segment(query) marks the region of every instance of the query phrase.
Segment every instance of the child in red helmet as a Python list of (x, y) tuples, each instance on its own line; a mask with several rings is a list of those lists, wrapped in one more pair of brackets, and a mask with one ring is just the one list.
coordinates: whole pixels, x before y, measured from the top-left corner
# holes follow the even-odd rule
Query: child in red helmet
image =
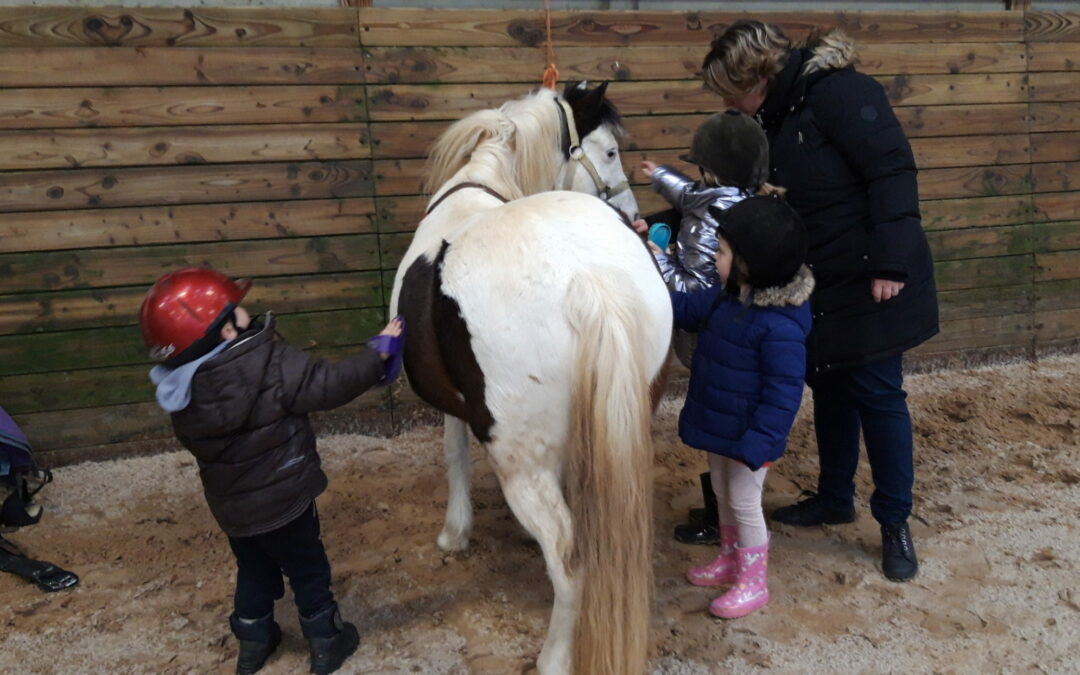
[(162, 362), (150, 372), (160, 406), (170, 413), (177, 439), (196, 457), (209, 508), (228, 538), (237, 563), (237, 582), (230, 625), (240, 644), (236, 673), (257, 673), (281, 641), (281, 632), (273, 617), (274, 601), (284, 595), (283, 574), (289, 578), (299, 612), (302, 631), (309, 643), (312, 673), (333, 673), (356, 649), (360, 640), (354, 624), (342, 622), (330, 585), (330, 568), (321, 539), (315, 499), (327, 486), (307, 413), (339, 407), (376, 385), (389, 383), (399, 370), (402, 324), (397, 317), (358, 354), (333, 364), (315, 358), (277, 338), (272, 315), (254, 322), (240, 303), (251, 283), (238, 284), (219, 272), (204, 268), (185, 268), (161, 277), (149, 292), (141, 308), (140, 326), (152, 359)]

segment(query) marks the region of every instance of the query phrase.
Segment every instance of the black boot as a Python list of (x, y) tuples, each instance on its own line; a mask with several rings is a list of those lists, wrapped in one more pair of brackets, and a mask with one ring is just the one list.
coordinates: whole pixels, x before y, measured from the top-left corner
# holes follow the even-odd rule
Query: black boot
[(895, 524), (881, 524), (882, 546), (882, 567), (884, 575), (892, 581), (906, 581), (914, 577), (918, 571), (918, 563), (909, 527), (906, 521)]
[(710, 475), (707, 471), (699, 476), (705, 507), (704, 509), (691, 509), (688, 523), (677, 525), (674, 530), (674, 537), (678, 542), (691, 544), (714, 545), (719, 544), (718, 509), (715, 494), (712, 488)]
[(774, 521), (789, 525), (806, 527), (824, 524), (841, 524), (853, 522), (855, 518), (855, 512), (853, 507), (846, 510), (837, 510), (826, 504), (824, 498), (814, 492), (804, 491), (803, 494), (810, 497), (795, 504), (777, 509), (773, 512), (771, 517)]
[(239, 650), (236, 671), (237, 675), (250, 675), (259, 671), (281, 642), (281, 632), (279, 627), (273, 619), (272, 613), (258, 619), (244, 619), (233, 613), (229, 619), (231, 629), (239, 641)]
[(310, 672), (321, 675), (331, 673), (339, 669), (346, 659), (355, 652), (359, 644), (359, 636), (355, 625), (342, 621), (336, 603), (325, 610), (309, 618), (300, 617), (302, 632), (309, 642), (310, 658)]

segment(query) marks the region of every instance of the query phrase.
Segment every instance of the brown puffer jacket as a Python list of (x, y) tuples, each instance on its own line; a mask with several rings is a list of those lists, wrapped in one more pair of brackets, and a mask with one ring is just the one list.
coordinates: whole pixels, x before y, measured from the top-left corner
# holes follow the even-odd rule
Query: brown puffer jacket
[(197, 459), (208, 506), (226, 535), (244, 538), (277, 529), (297, 517), (327, 486), (308, 412), (333, 409), (347, 403), (379, 382), (384, 376), (383, 360), (368, 348), (342, 362), (330, 363), (314, 358), (276, 338), (272, 316), (261, 329), (244, 332), (234, 345), (198, 367), (191, 384), (191, 403), (171, 416), (178, 439)]

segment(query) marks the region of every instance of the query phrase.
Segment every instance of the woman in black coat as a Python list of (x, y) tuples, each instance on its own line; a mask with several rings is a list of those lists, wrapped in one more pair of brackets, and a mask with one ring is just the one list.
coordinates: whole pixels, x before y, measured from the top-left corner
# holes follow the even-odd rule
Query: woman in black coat
[(804, 220), (809, 234), (808, 263), (818, 283), (812, 299), (813, 327), (808, 343), (807, 382), (813, 391), (820, 470), (818, 492), (796, 504), (778, 509), (772, 519), (786, 524), (803, 526), (854, 521), (854, 480), (862, 431), (876, 488), (869, 504), (882, 529), (884, 574), (893, 580), (907, 580), (917, 573), (917, 561), (907, 522), (912, 507), (913, 465), (912, 428), (903, 385), (902, 354), (938, 333), (938, 311), (930, 250), (921, 226), (914, 156), (880, 84), (853, 69), (855, 56), (853, 44), (839, 31), (812, 36), (804, 46), (794, 48), (779, 28), (753, 20), (732, 24), (714, 40), (703, 67), (706, 86), (725, 99), (725, 104), (757, 117), (770, 139), (771, 183), (788, 188), (787, 199)]

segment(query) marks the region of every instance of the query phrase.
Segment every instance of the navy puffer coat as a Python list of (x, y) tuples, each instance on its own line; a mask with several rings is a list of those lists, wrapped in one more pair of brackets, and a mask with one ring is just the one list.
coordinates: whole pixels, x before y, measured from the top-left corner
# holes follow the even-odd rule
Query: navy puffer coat
[(689, 293), (672, 293), (676, 327), (699, 332), (698, 345), (693, 357), (688, 393), (679, 421), (679, 437), (689, 446), (739, 460), (753, 470), (782, 457), (788, 436), (801, 402), (806, 363), (805, 341), (811, 327), (809, 300), (815, 281), (805, 265), (788, 285), (755, 292), (753, 304), (747, 308), (718, 285), (706, 290)]
[[(921, 226), (915, 164), (910, 146), (880, 84), (850, 67), (853, 48), (832, 36), (813, 47), (792, 50), (785, 68), (772, 81), (766, 101), (758, 114), (770, 141), (771, 183), (788, 188), (787, 200), (805, 221), (809, 239), (807, 261), (818, 285), (812, 300), (814, 328), (808, 341), (809, 375), (872, 362), (913, 348), (938, 332), (938, 310), (930, 249)], [(905, 283), (900, 295), (881, 303), (874, 303), (870, 282), (876, 277)]]

